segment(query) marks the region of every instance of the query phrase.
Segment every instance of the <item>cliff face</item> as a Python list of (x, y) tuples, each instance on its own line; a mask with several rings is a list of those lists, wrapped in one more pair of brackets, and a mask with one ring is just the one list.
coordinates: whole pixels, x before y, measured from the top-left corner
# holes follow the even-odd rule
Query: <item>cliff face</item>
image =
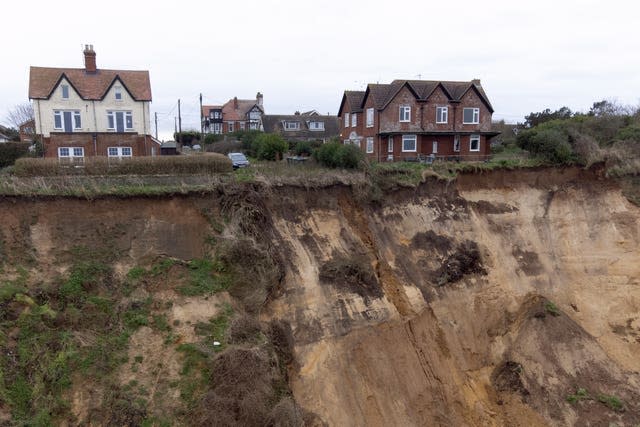
[[(263, 323), (279, 320), (290, 323), (294, 357), (288, 367), (288, 383), (298, 404), (317, 416), (312, 423), (334, 425), (593, 425), (629, 425), (640, 420), (640, 296), (640, 209), (626, 201), (617, 185), (592, 171), (570, 170), (501, 171), (483, 175), (464, 175), (450, 183), (429, 178), (418, 189), (403, 189), (387, 194), (379, 204), (360, 203), (349, 186), (312, 190), (284, 187), (258, 192), (261, 215), (266, 215), (260, 238), (269, 240), (285, 272), (259, 314)], [(167, 199), (51, 200), (3, 200), (0, 211), (6, 278), (13, 274), (8, 265), (29, 264), (41, 278), (66, 272), (76, 245), (108, 248), (112, 253), (114, 274), (124, 275), (133, 267), (161, 255), (186, 260), (204, 256), (208, 250), (206, 238), (224, 218), (224, 198), (213, 195)], [(207, 300), (173, 298), (173, 312), (197, 306), (208, 317)], [(589, 395), (572, 404), (566, 400), (582, 388)], [(132, 343), (143, 353), (148, 343), (138, 337)], [(621, 410), (607, 398), (617, 398), (623, 405)], [(77, 408), (78, 418), (88, 411)], [(223, 293), (209, 301), (227, 298)]]

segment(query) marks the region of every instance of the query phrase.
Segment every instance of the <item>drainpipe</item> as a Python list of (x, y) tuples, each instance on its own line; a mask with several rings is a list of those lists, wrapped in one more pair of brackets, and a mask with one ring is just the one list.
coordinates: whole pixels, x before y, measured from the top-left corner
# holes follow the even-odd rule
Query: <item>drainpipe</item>
[(38, 119), (38, 120), (40, 127), (40, 141), (42, 145), (43, 151), (43, 157), (46, 157), (46, 148), (44, 140), (44, 137), (42, 129), (41, 109), (40, 106), (40, 99), (37, 99)]

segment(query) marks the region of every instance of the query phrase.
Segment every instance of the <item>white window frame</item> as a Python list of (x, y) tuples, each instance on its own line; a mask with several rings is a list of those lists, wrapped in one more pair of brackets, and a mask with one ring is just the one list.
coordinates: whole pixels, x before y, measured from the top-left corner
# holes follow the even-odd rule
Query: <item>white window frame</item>
[(434, 140), (433, 142), (432, 140), (432, 153), (438, 153), (438, 141)]
[(213, 133), (216, 134), (221, 134), (222, 132), (222, 123), (216, 122), (217, 123), (213, 123)]
[(119, 102), (123, 101), (122, 87), (120, 86), (114, 86), (114, 96), (115, 100)]
[(460, 135), (456, 135), (458, 134), (454, 135), (453, 151), (456, 152), (460, 152)]
[[(463, 108), (463, 124), (479, 124), (479, 108), (473, 108), (469, 107), (467, 108)], [(469, 111), (467, 110), (472, 110), (472, 121), (468, 122), (469, 121), (465, 121), (465, 111)]]
[(448, 123), (448, 107), (444, 106), (437, 106), (436, 109), (436, 123), (439, 124), (444, 124)]
[(350, 114), (347, 112), (344, 117), (344, 127), (347, 128), (350, 126)]
[[(58, 147), (58, 159), (68, 159), (70, 160), (84, 158), (84, 147)], [(66, 151), (66, 155), (61, 154)]]
[(368, 108), (366, 111), (366, 127), (369, 128), (373, 127), (374, 125), (374, 108)]
[[(410, 135), (402, 135), (402, 152), (417, 152), (417, 135), (413, 134), (408, 134)], [(413, 143), (413, 149), (408, 149), (406, 148), (405, 143), (409, 142), (412, 141)]]
[(317, 121), (310, 121), (309, 124), (309, 129), (312, 131), (323, 131), (325, 130), (324, 123), (325, 122)]
[[(116, 131), (117, 127), (116, 122), (116, 113), (123, 113), (124, 131), (132, 131), (134, 128), (132, 111), (116, 110), (107, 110), (107, 130)], [(128, 126), (130, 122), (130, 126)]]
[(61, 85), (61, 98), (64, 100), (68, 100), (70, 96), (69, 85), (65, 84)]
[(284, 126), (283, 126), (285, 131), (295, 131), (300, 129), (300, 123), (296, 121), (284, 121)]
[[(481, 139), (480, 135), (476, 134), (471, 134), (469, 140), (469, 151), (472, 152), (478, 152), (480, 151)], [(474, 141), (477, 141), (477, 148), (473, 150), (473, 145)]]
[(393, 136), (389, 136), (388, 139), (388, 153), (393, 153), (394, 151), (394, 143)]
[[(54, 110), (54, 130), (65, 130), (64, 113), (69, 111), (71, 114), (72, 127), (72, 131), (78, 130), (82, 130), (82, 125), (81, 114), (80, 110)], [(60, 127), (56, 127), (56, 116), (59, 116), (60, 123)]]
[(357, 125), (357, 115), (356, 113), (352, 113), (351, 116), (351, 127), (356, 127)]
[(400, 105), (399, 108), (399, 122), (410, 122), (411, 120), (411, 106), (409, 105)]
[(374, 138), (372, 137), (367, 137), (366, 140), (366, 153), (369, 154), (374, 153)]
[[(107, 156), (110, 158), (128, 158), (132, 157), (132, 147), (108, 147), (107, 150)], [(116, 151), (114, 152), (116, 153), (112, 154), (112, 150)]]
[(228, 127), (228, 133), (234, 132), (234, 122), (229, 122), (227, 123)]

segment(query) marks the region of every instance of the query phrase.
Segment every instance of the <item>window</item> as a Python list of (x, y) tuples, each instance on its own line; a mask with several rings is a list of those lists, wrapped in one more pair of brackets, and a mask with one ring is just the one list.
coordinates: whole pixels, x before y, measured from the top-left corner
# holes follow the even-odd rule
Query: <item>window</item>
[(59, 147), (58, 150), (58, 155), (59, 159), (71, 160), (76, 159), (80, 159), (84, 158), (84, 151), (83, 147)]
[(438, 141), (433, 141), (432, 144), (432, 153), (437, 153), (438, 151)]
[(220, 134), (222, 131), (222, 124), (220, 123), (213, 123), (213, 133), (216, 134)]
[(66, 110), (54, 110), (54, 129), (59, 130), (66, 132), (73, 132), (74, 128), (76, 130), (81, 129), (82, 125), (80, 111), (78, 110), (74, 110), (70, 111)]
[(285, 121), (284, 124), (284, 129), (287, 131), (294, 131), (299, 129), (300, 127), (300, 123), (296, 121)]
[(311, 121), (310, 123), (309, 121), (309, 129), (313, 131), (324, 131), (324, 122), (315, 121)]
[(116, 157), (120, 158), (125, 157), (132, 157), (132, 151), (131, 147), (109, 147), (107, 151), (108, 155), (108, 157)]
[(372, 108), (368, 108), (366, 111), (366, 127), (373, 127), (374, 125), (374, 109)]
[(107, 111), (107, 128), (110, 130), (114, 130), (117, 132), (124, 132), (127, 130), (133, 130), (132, 111)]
[(470, 151), (480, 151), (480, 135), (471, 135), (470, 138)]
[(463, 111), (463, 124), (478, 124), (479, 122), (479, 108), (464, 108)]
[(417, 136), (415, 135), (403, 135), (402, 138), (402, 151), (405, 152), (416, 152), (417, 150)]
[(349, 115), (349, 113), (345, 113), (344, 124), (346, 125), (344, 126), (345, 128), (349, 127), (350, 120)]
[(234, 123), (232, 122), (228, 122), (228, 132), (233, 132), (234, 130)]
[(460, 152), (460, 137), (459, 135), (455, 135), (454, 138), (453, 151), (456, 152)]
[(374, 151), (374, 138), (372, 137), (367, 137), (366, 142), (366, 153), (373, 153)]
[(61, 88), (62, 94), (62, 98), (65, 99), (69, 99), (69, 86), (67, 85), (62, 85)]
[(402, 122), (409, 122), (411, 119), (411, 107), (406, 105), (403, 105), (399, 107), (399, 121)]
[(393, 142), (393, 137), (391, 136), (389, 137), (388, 138), (388, 151), (389, 153), (393, 153), (394, 149)]
[(447, 123), (448, 121), (448, 107), (436, 107), (436, 123)]
[(240, 130), (245, 130), (245, 122), (240, 122)]
[(356, 127), (357, 125), (357, 115), (356, 113), (352, 113), (351, 118), (351, 127)]
[(122, 100), (122, 87), (120, 86), (116, 86), (114, 87), (115, 95), (115, 99), (119, 101)]
[(210, 117), (213, 119), (221, 119), (221, 112), (217, 111), (213, 111), (211, 112), (210, 113)]

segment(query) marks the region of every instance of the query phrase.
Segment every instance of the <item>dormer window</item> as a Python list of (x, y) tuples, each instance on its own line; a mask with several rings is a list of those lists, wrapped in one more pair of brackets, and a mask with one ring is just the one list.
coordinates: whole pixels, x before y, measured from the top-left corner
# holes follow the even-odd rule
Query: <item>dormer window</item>
[(296, 121), (285, 121), (284, 124), (284, 129), (288, 131), (292, 131), (297, 130), (300, 128), (300, 123)]
[(62, 99), (69, 99), (69, 86), (67, 85), (61, 85), (62, 97)]
[(324, 122), (316, 121), (310, 121), (309, 124), (309, 129), (313, 131), (324, 131)]
[(122, 100), (122, 87), (120, 86), (115, 86), (114, 88), (115, 96), (115, 100), (120, 101)]

